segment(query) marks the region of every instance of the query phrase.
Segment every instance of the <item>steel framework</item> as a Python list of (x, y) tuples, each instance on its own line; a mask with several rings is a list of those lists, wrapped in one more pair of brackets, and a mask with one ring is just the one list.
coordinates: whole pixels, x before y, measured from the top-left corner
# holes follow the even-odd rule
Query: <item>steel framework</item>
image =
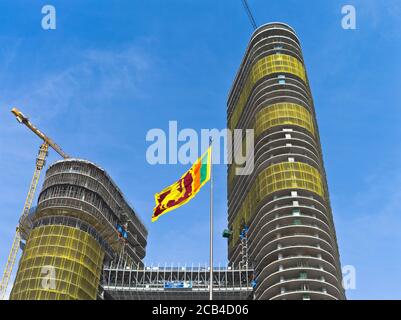
[[(206, 300), (209, 298), (210, 270), (207, 265), (189, 266), (152, 266), (148, 266), (136, 264), (127, 265), (116, 267), (112, 264), (104, 268), (103, 277), (103, 290), (107, 294), (103, 295), (119, 300), (172, 300), (176, 299), (191, 300)], [(213, 299), (220, 300), (239, 299), (244, 300), (253, 298), (254, 276), (252, 269), (231, 266), (219, 267), (213, 268)]]

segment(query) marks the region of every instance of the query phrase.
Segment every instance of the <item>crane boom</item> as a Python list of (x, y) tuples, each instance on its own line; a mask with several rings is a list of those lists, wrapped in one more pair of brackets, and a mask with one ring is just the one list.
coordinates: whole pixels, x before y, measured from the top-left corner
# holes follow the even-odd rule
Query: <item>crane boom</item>
[(31, 123), (27, 117), (21, 112), (17, 108), (13, 108), (11, 111), (15, 116), (18, 122), (25, 124), (27, 127), (44, 141), (40, 147), (36, 162), (35, 170), (32, 178), (27, 196), (24, 205), (22, 213), (14, 238), (12, 246), (0, 284), (0, 299), (3, 299), (7, 289), (14, 265), (16, 260), (21, 239), (27, 239), (29, 231), (31, 227), (31, 222), (28, 216), (34, 197), (37, 185), (40, 177), (41, 171), (45, 165), (49, 147), (51, 147), (60, 155), (65, 159), (69, 157), (60, 147), (36, 127)]
[(55, 150), (58, 154), (64, 158), (64, 159), (69, 158), (69, 155), (64, 152), (60, 147), (47, 136), (31, 123), (27, 117), (25, 117), (23, 113), (16, 108), (13, 108), (11, 111), (15, 116), (18, 122), (25, 124), (26, 126), (38, 136), (45, 142)]

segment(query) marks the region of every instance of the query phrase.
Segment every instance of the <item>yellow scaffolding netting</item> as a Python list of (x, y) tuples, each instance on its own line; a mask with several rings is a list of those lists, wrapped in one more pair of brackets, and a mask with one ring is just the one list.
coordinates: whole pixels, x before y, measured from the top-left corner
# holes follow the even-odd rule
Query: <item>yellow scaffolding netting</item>
[(292, 103), (278, 103), (267, 106), (259, 111), (256, 116), (255, 133), (256, 137), (265, 131), (272, 127), (282, 125), (293, 125), (301, 127), (307, 130), (315, 137), (315, 130), (314, 125), (313, 118), (310, 112), (304, 107), (300, 105)]
[(22, 257), (14, 286), (9, 299), (28, 300), (39, 300), (96, 299), (104, 256), (104, 251), (99, 243), (87, 233), (76, 228), (59, 225), (47, 225), (34, 228), (29, 238)]
[[(279, 103), (275, 104), (269, 105), (259, 111), (256, 116), (255, 126), (255, 139), (265, 131), (273, 127), (283, 125), (293, 125), (301, 127), (305, 129), (315, 136), (315, 128), (313, 118), (310, 112), (303, 106), (293, 103)], [(230, 187), (235, 177), (235, 171), (236, 165), (233, 163), (230, 167), (228, 177), (228, 183)], [(245, 139), (242, 140), (242, 150), (245, 150)]]
[(273, 54), (259, 59), (252, 67), (250, 73), (247, 78), (232, 115), (230, 119), (230, 129), (234, 129), (236, 126), (248, 99), (254, 86), (259, 80), (268, 75), (276, 73), (288, 73), (297, 76), (306, 83), (306, 74), (305, 69), (301, 61), (289, 55), (281, 54)]
[(324, 186), (321, 175), (317, 169), (305, 163), (297, 162), (284, 162), (269, 166), (258, 175), (254, 183), (236, 214), (230, 229), (233, 233), (230, 242), (230, 247), (234, 246), (238, 240), (243, 223), (247, 224), (255, 213), (257, 204), (267, 196), (277, 191), (288, 189), (302, 189), (310, 191), (324, 198)]

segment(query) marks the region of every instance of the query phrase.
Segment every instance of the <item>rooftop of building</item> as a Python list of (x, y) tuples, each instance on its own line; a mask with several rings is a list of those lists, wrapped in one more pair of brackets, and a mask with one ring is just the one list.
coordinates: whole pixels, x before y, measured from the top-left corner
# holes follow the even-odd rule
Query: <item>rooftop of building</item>
[(131, 208), (134, 215), (139, 221), (143, 226), (146, 230), (146, 226), (144, 222), (137, 212), (138, 212), (129, 200), (128, 201), (124, 194), (111, 177), (104, 168), (93, 162), (85, 159), (75, 158), (68, 158), (66, 159), (58, 160), (54, 162), (50, 165), (48, 169), (50, 169), (58, 164), (62, 163), (71, 162), (88, 164), (95, 167), (100, 170), (109, 181), (121, 197), (123, 201), (125, 201), (127, 205)]
[(230, 89), (229, 92), (227, 100), (229, 100), (232, 95), (235, 88), (237, 84), (242, 67), (243, 66), (250, 51), (252, 42), (259, 34), (265, 31), (270, 30), (276, 28), (283, 28), (291, 32), (298, 41), (299, 42), (300, 42), (298, 37), (294, 28), (287, 24), (282, 22), (269, 22), (259, 26), (257, 29), (255, 29), (249, 39), (248, 44), (243, 57), (241, 61), (240, 66), (237, 71), (234, 80)]

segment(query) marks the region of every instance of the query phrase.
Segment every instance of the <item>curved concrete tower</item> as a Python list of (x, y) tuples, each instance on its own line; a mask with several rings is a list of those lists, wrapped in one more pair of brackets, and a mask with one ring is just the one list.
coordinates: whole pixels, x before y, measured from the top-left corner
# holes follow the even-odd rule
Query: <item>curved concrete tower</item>
[[(342, 278), (338, 249), (320, 143), (313, 101), (303, 58), (299, 39), (292, 28), (282, 23), (269, 23), (258, 28), (253, 34), (229, 95), (227, 116), (229, 129), (254, 129), (255, 142), (254, 159), (254, 170), (247, 175), (236, 175), (236, 164), (228, 167), (228, 186), (229, 228), (232, 233), (229, 239), (229, 260), (236, 265), (242, 261), (254, 267), (256, 283), (255, 299), (346, 299), (341, 283)], [(247, 229), (246, 237), (240, 236), (243, 229)]]
[[(132, 207), (128, 203), (120, 190), (107, 173), (103, 169), (91, 162), (79, 159), (66, 159), (55, 163), (48, 168), (36, 210), (31, 218), (32, 226), (20, 262), (14, 285), (10, 297), (13, 300), (87, 300), (100, 298), (103, 267), (113, 261), (123, 261), (129, 263), (142, 264), (147, 241), (147, 230)], [(125, 227), (124, 239), (118, 231), (123, 224)]]

